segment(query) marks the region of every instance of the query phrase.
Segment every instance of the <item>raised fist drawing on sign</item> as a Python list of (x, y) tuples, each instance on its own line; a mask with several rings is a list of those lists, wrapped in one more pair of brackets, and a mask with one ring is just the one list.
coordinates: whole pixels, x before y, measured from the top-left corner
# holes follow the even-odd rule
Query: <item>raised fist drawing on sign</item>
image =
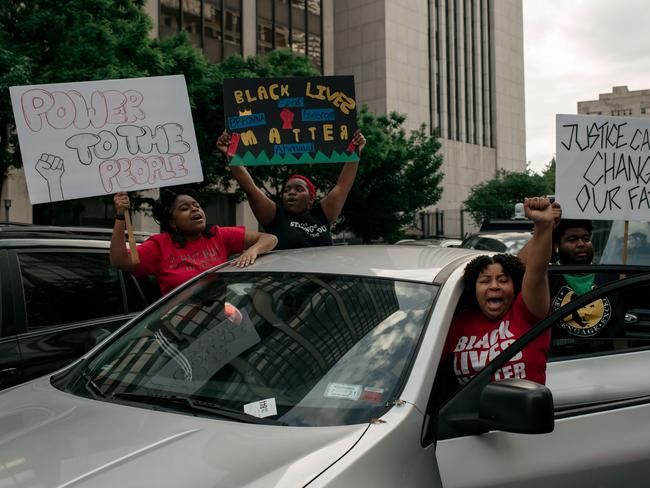
[(47, 181), (50, 201), (56, 201), (63, 200), (62, 184), (61, 180), (64, 172), (64, 162), (62, 158), (54, 155), (43, 153), (38, 160), (35, 167), (36, 171)]

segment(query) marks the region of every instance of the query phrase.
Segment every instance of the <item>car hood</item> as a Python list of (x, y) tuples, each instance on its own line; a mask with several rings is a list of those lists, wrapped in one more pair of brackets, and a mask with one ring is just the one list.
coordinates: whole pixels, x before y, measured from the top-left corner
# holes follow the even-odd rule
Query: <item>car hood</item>
[(168, 487), (246, 487), (303, 486), (347, 452), (361, 438), (368, 425), (325, 427), (287, 427), (249, 424), (195, 417), (103, 402), (75, 396), (53, 388), (47, 380), (38, 380), (0, 394), (0, 486), (25, 487), (140, 487), (145, 486)]

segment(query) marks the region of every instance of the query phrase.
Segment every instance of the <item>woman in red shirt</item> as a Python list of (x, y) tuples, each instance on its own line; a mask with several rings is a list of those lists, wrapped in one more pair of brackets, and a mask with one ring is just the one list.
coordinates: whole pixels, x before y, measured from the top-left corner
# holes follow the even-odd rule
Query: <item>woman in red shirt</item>
[[(451, 368), (458, 383), (464, 384), (479, 372), (499, 354), (532, 327), (548, 313), (550, 302), (547, 269), (551, 254), (551, 240), (554, 216), (550, 201), (546, 198), (526, 198), (524, 208), (527, 217), (534, 222), (534, 233), (528, 245), (528, 258), (525, 269), (517, 257), (505, 254), (477, 257), (466, 266), (464, 276), (465, 292), (470, 304), (468, 309), (454, 315), (442, 358), (451, 362)], [(509, 378), (523, 378), (544, 384), (550, 336), (548, 332), (538, 337), (494, 374), (494, 381)]]
[(137, 247), (140, 263), (133, 263), (124, 243), (125, 228), (124, 215), (131, 204), (125, 191), (114, 195), (115, 212), (115, 220), (110, 249), (110, 258), (113, 265), (136, 276), (153, 275), (157, 278), (162, 294), (167, 293), (182, 283), (206, 270), (227, 261), (231, 255), (242, 253), (232, 264), (241, 268), (254, 263), (258, 255), (270, 251), (277, 243), (277, 238), (273, 235), (247, 230), (243, 227), (231, 227), (207, 226), (205, 213), (190, 191), (177, 194), (169, 190), (163, 190), (159, 200), (154, 201), (153, 212), (154, 218), (160, 225), (163, 232), (152, 236)]

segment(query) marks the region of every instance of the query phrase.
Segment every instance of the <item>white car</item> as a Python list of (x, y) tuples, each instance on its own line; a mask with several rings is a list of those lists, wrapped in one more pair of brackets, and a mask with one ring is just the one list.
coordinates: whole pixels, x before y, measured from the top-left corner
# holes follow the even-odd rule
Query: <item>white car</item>
[(261, 257), (252, 267), (241, 270), (227, 264), (205, 273), (156, 303), (67, 369), (0, 393), (0, 487), (338, 487), (508, 487), (645, 486), (650, 458), (650, 357), (647, 313), (639, 307), (629, 337), (599, 348), (577, 345), (549, 363), (547, 387), (523, 379), (490, 383), (490, 376), (537, 334), (560, 318), (588, 303), (595, 296), (628, 286), (647, 301), (648, 275), (635, 274), (583, 296), (540, 324), (487, 365), (481, 373), (447, 400), (434, 384), (445, 338), (461, 292), (463, 267), (478, 252), (462, 249), (407, 246), (346, 246), (277, 252)]

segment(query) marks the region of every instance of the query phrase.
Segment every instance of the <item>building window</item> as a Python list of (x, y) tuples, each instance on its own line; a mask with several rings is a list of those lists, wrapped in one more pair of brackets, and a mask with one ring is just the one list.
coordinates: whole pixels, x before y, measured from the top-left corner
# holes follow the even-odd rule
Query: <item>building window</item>
[(180, 30), (180, 0), (160, 0), (160, 15), (159, 36), (162, 38), (173, 36)]
[(266, 53), (274, 49), (273, 32), (274, 17), (273, 14), (273, 4), (272, 0), (257, 0), (257, 53), (262, 54)]
[(308, 33), (307, 42), (307, 54), (315, 68), (316, 68), (322, 72), (322, 25), (321, 0), (307, 0), (307, 29)]
[(187, 32), (193, 45), (202, 49), (206, 57), (212, 61), (218, 62), (233, 54), (242, 54), (242, 24), (241, 20), (242, 8), (242, 0), (160, 0), (160, 19), (159, 34), (161, 38), (175, 36), (182, 29)]
[(200, 0), (182, 0), (182, 22), (183, 28), (189, 35), (192, 44), (198, 47), (203, 47), (203, 42), (201, 33), (202, 15), (202, 4)]
[(242, 33), (241, 10), (241, 0), (225, 0), (225, 24), (224, 37), (225, 41), (224, 46), (225, 50), (224, 57), (228, 57), (234, 54), (242, 54)]
[(207, 58), (213, 61), (218, 61), (223, 59), (222, 36), (222, 0), (206, 0), (204, 4), (204, 42), (203, 51)]
[(294, 52), (308, 56), (316, 69), (322, 71), (322, 27), (321, 0), (257, 0), (257, 54), (266, 53), (274, 49), (290, 49)]

